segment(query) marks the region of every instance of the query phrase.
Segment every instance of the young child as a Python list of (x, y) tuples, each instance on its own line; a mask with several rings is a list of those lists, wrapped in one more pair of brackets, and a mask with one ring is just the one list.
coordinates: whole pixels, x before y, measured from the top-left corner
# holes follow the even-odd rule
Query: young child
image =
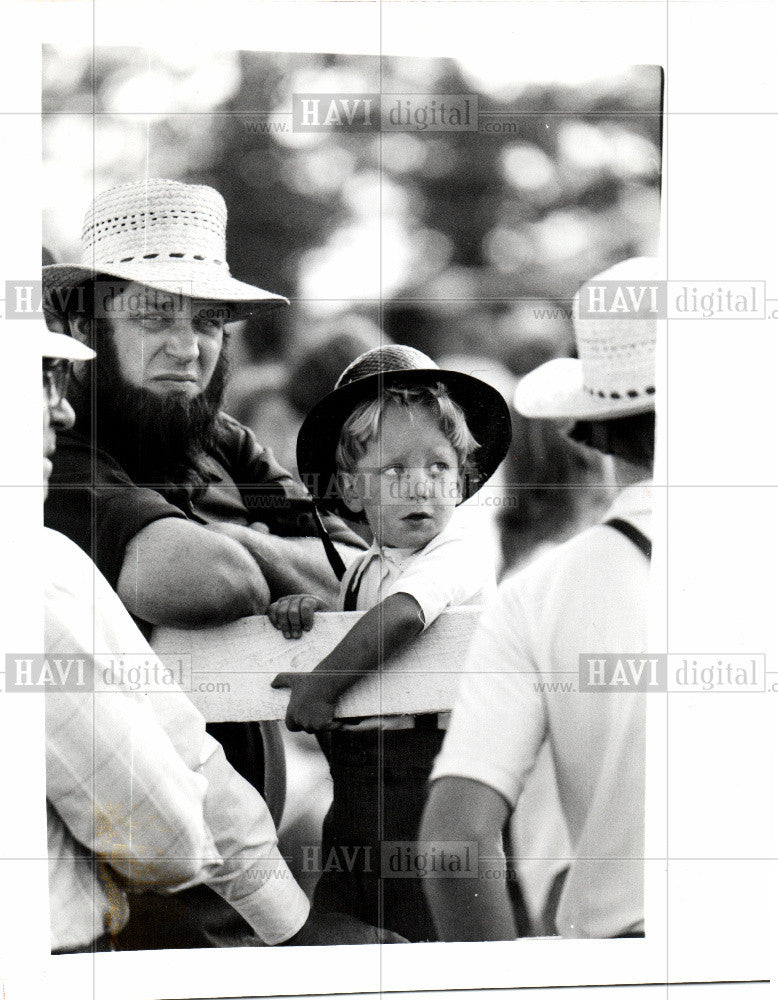
[[(380, 717), (334, 723), (337, 700), (353, 683), (424, 631), (446, 607), (480, 602), (494, 584), (494, 567), (477, 539), (469, 537), (455, 508), (490, 477), (506, 453), (510, 438), (510, 416), (498, 391), (472, 376), (440, 370), (422, 353), (404, 346), (379, 347), (362, 355), (343, 373), (334, 390), (311, 410), (298, 436), (298, 467), (320, 505), (347, 511), (348, 518), (366, 521), (373, 538), (371, 547), (350, 566), (342, 581), (340, 609), (366, 611), (342, 640), (309, 674), (280, 674), (272, 685), (291, 689), (287, 728), (317, 733), (331, 766), (334, 798), (323, 828), (322, 859), (340, 858), (321, 875), (315, 894), (317, 906), (362, 917), (414, 941), (435, 939), (434, 926), (418, 879), (381, 877), (381, 842), (398, 841), (411, 848), (417, 837), (429, 773), (442, 741), (445, 720), (436, 715)], [(287, 638), (298, 638), (325, 604), (311, 595), (291, 595), (273, 603), (267, 613)]]

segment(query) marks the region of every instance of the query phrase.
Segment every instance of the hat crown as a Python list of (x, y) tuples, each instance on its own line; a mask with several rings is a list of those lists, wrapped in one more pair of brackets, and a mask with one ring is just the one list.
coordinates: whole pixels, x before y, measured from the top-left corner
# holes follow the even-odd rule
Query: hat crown
[[(623, 261), (590, 279), (580, 288), (574, 299), (573, 316), (575, 339), (582, 372), (584, 390), (591, 396), (601, 399), (632, 401), (653, 397), (655, 389), (656, 326), (658, 294), (654, 290), (659, 284), (656, 258), (640, 257)], [(602, 311), (589, 309), (594, 295), (598, 304), (606, 304)], [(627, 308), (621, 309), (608, 308), (616, 301), (623, 302)]]
[(226, 236), (227, 210), (223, 197), (210, 186), (186, 184), (168, 179), (149, 179), (110, 188), (96, 197), (84, 220), (81, 264), (50, 264), (42, 268), (44, 296), (57, 296), (56, 310), (64, 310), (70, 290), (102, 274), (187, 298), (228, 304), (229, 319), (238, 319), (274, 305), (289, 304), (284, 297), (232, 277), (226, 259)]
[(404, 345), (388, 345), (372, 349), (357, 357), (345, 370), (338, 379), (335, 388), (339, 389), (361, 378), (392, 372), (437, 369), (438, 365), (430, 358), (422, 352)]
[(98, 270), (103, 265), (143, 261), (175, 265), (176, 261), (198, 262), (227, 269), (226, 254), (227, 209), (223, 198), (215, 189), (202, 185), (192, 185), (166, 179), (149, 179), (114, 187), (97, 196), (85, 217), (82, 234), (82, 265)]

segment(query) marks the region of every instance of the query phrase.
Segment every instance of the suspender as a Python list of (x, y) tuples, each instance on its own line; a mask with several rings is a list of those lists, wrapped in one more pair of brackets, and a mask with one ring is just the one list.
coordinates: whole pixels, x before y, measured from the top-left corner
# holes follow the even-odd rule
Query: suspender
[(315, 503), (311, 503), (311, 509), (317, 532), (321, 540), (330, 565), (338, 580), (342, 579), (346, 571), (346, 567), (326, 529), (322, 521), (318, 510)]
[(602, 523), (617, 530), (637, 546), (646, 558), (650, 560), (652, 555), (652, 542), (638, 529), (634, 525), (627, 521), (619, 518), (614, 518)]
[(344, 596), (343, 607), (343, 611), (357, 611), (356, 605), (358, 590), (362, 575), (361, 573), (354, 573), (348, 585)]

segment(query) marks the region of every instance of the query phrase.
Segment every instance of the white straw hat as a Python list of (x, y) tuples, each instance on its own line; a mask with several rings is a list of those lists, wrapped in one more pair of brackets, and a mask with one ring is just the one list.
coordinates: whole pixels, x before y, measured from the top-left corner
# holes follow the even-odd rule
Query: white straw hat
[(514, 406), (524, 416), (534, 418), (591, 420), (608, 419), (654, 410), (655, 377), (656, 313), (645, 307), (654, 301), (650, 296), (643, 298), (642, 306), (628, 315), (582, 316), (581, 297), (591, 286), (609, 282), (645, 286), (659, 284), (656, 258), (640, 257), (623, 261), (587, 281), (576, 294), (573, 304), (573, 320), (578, 359), (560, 358), (546, 362), (519, 381), (514, 398)]
[(70, 336), (48, 330), (45, 325), (41, 325), (36, 337), (40, 347), (41, 357), (46, 358), (74, 360), (89, 360), (95, 357), (95, 352), (91, 349), (74, 338)]
[(100, 273), (137, 282), (162, 291), (191, 298), (230, 303), (234, 319), (274, 306), (289, 304), (286, 298), (232, 278), (226, 259), (226, 205), (221, 195), (211, 187), (187, 184), (165, 179), (150, 179), (111, 188), (96, 197), (84, 220), (81, 264), (57, 264), (42, 267), (44, 300), (60, 310), (66, 304), (68, 290)]

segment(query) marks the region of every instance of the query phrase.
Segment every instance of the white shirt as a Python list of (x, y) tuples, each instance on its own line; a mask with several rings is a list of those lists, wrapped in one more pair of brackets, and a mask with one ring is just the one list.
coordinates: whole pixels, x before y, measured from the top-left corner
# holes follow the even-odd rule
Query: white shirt
[[(577, 693), (579, 653), (646, 653), (649, 562), (633, 543), (614, 529), (600, 524), (581, 533), (503, 583), (484, 616), (469, 654), (469, 670), (462, 683), (442, 750), (430, 777), (463, 776), (493, 787), (514, 807), (546, 736), (550, 742), (560, 799), (573, 845), (573, 859), (557, 913), (558, 933), (568, 937), (608, 937), (643, 927), (645, 712), (644, 694)], [(627, 519), (650, 538), (650, 486), (643, 484), (623, 490), (606, 516)], [(540, 688), (540, 682), (573, 682), (569, 691)]]
[(495, 586), (495, 568), (489, 554), (479, 542), (480, 535), (474, 536), (466, 527), (466, 520), (458, 510), (443, 530), (425, 546), (417, 550), (382, 547), (375, 542), (351, 564), (341, 584), (340, 601), (341, 607), (352, 580), (358, 585), (356, 610), (367, 610), (393, 594), (404, 593), (413, 596), (422, 609), (425, 630), (447, 607), (482, 603), (493, 591)]
[[(495, 569), (489, 553), (473, 534), (466, 530), (464, 514), (459, 509), (440, 533), (425, 546), (418, 550), (381, 547), (375, 542), (350, 565), (342, 581), (339, 601), (342, 608), (349, 586), (357, 586), (356, 610), (368, 610), (393, 594), (406, 593), (414, 598), (422, 609), (424, 631), (447, 607), (483, 603), (495, 590)], [(405, 729), (414, 727), (413, 715), (392, 716), (371, 716), (352, 723), (342, 723), (342, 727), (350, 731), (380, 728), (387, 729)], [(438, 728), (444, 728), (448, 725), (449, 713), (438, 713)]]
[[(303, 927), (310, 904), (278, 852), (276, 830), (266, 805), (256, 790), (230, 767), (219, 744), (205, 732), (205, 721), (178, 685), (166, 686), (164, 693), (149, 692), (114, 671), (115, 683), (108, 692), (54, 691), (46, 695), (47, 801), (52, 950), (82, 947), (104, 932), (116, 933), (127, 923), (129, 906), (117, 872), (135, 887), (171, 892), (204, 881), (233, 906), (267, 945), (285, 941)], [(63, 535), (44, 528), (49, 573), (45, 595), (45, 654), (85, 658), (96, 674), (115, 669), (117, 658), (140, 655), (152, 664), (159, 662), (113, 590), (83, 551)]]

